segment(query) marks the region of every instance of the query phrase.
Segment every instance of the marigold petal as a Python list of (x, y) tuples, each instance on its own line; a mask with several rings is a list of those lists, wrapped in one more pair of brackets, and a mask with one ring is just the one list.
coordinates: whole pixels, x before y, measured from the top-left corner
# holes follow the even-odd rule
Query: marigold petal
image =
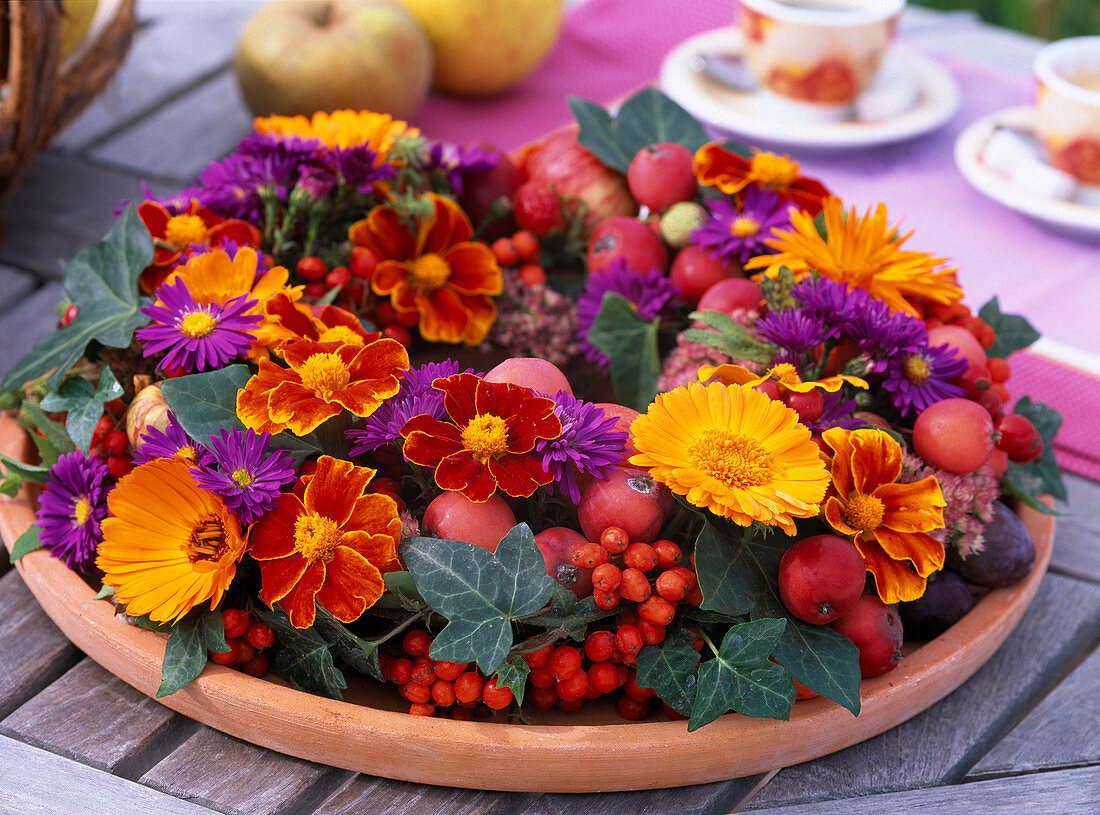
[(354, 223), (349, 229), (349, 236), (354, 243), (368, 248), (379, 259), (409, 260), (417, 255), (416, 237), (405, 225), (396, 210), (387, 206), (374, 207), (366, 219)]
[(378, 263), (370, 281), (373, 292), (378, 295), (409, 296), (410, 289), (407, 285), (408, 269), (407, 265), (403, 262), (391, 260), (383, 260)]
[(260, 598), (270, 606), (284, 599), (301, 580), (309, 566), (309, 562), (299, 555), (294, 554), (290, 556), (271, 560), (266, 560), (260, 564), (261, 581)]
[(465, 298), (464, 302), (468, 310), (468, 318), (462, 340), (467, 345), (475, 345), (483, 341), (489, 330), (496, 320), (497, 310), (495, 302), (489, 296), (471, 296)]
[(279, 496), (277, 507), (265, 515), (254, 525), (249, 537), (250, 553), (257, 562), (287, 557), (295, 551), (294, 536), (296, 518), (305, 510), (298, 496), (288, 493), (284, 493)]
[(902, 461), (902, 452), (899, 444), (884, 431), (879, 429), (862, 429), (853, 431), (848, 438), (853, 448), (850, 462), (852, 481), (851, 489), (860, 494), (867, 495), (873, 494), (878, 486), (895, 482), (901, 473)]
[(353, 530), (369, 530), (371, 539), (376, 538), (380, 541), (388, 540), (389, 552), (381, 552), (356, 550), (373, 561), (392, 559), (395, 555), (397, 542), (401, 531), (401, 525), (396, 502), (388, 496), (380, 493), (372, 494), (367, 493), (356, 499), (351, 512), (344, 525), (345, 529), (353, 531), (346, 532), (341, 545), (352, 545), (346, 542), (349, 535), (355, 534)]
[(355, 466), (352, 462), (323, 454), (317, 461), (317, 466), (312, 479), (306, 487), (303, 502), (306, 510), (334, 520), (342, 528), (352, 513), (356, 499), (362, 495), (367, 485), (377, 472), (372, 468)]
[(450, 377), (437, 379), (433, 383), (433, 387), (445, 394), (444, 405), (448, 416), (458, 425), (464, 427), (486, 407), (478, 397), (478, 391), (486, 385), (483, 379), (471, 373), (460, 373)]
[(926, 532), (944, 527), (944, 515), (943, 510), (946, 505), (939, 485), (934, 477), (930, 476), (920, 481), (902, 484), (889, 484), (880, 486), (874, 493), (883, 503), (885, 509), (882, 526), (897, 532), (906, 533)]
[(501, 490), (512, 497), (530, 497), (538, 487), (549, 483), (552, 479), (552, 474), (546, 471), (538, 459), (530, 456), (514, 456), (507, 455), (488, 460), (488, 470)]
[(417, 295), (416, 299), (418, 310), (421, 316), (419, 327), (421, 335), (430, 342), (442, 342), (457, 343), (462, 341), (469, 317), (469, 313), (462, 297), (456, 292), (446, 287), (439, 287), (429, 294)]
[(425, 196), (434, 203), (434, 216), (421, 222), (420, 227), (421, 232), (417, 245), (420, 253), (432, 253), (441, 254), (449, 247), (469, 240), (472, 236), (473, 230), (468, 217), (458, 204), (451, 200), (432, 193)]
[(945, 560), (945, 550), (944, 545), (927, 534), (919, 533), (902, 533), (880, 528), (874, 532), (874, 537), (887, 557), (897, 561), (909, 561), (919, 576), (925, 577), (943, 567)]
[(926, 578), (919, 575), (910, 567), (907, 561), (894, 560), (885, 554), (877, 542), (859, 539), (855, 541), (856, 545), (864, 559), (867, 570), (873, 574), (877, 594), (883, 603), (892, 604), (920, 599), (926, 587)]
[(446, 283), (461, 295), (494, 295), (502, 293), (502, 276), (500, 267), (491, 251), (484, 243), (460, 243), (447, 250), (444, 259), (452, 271)]
[(472, 501), (479, 503), (487, 501), (497, 489), (497, 483), (487, 466), (472, 456), (469, 452), (463, 450), (442, 459), (435, 471), (435, 482), (441, 488), (450, 491), (461, 492)]
[(421, 466), (432, 468), (437, 467), (444, 458), (464, 450), (457, 427), (439, 421), (425, 414), (409, 420), (401, 430), (405, 438), (403, 454), (406, 459)]
[(374, 604), (381, 595), (385, 587), (381, 572), (375, 565), (351, 548), (344, 546), (336, 546), (332, 559), (326, 566), (326, 580), (316, 595), (316, 603), (342, 622), (349, 623), (358, 619), (368, 607)]
[(268, 408), (271, 421), (288, 429), (298, 436), (307, 435), (330, 418), (339, 414), (343, 407), (336, 402), (326, 402), (296, 382), (284, 381), (271, 390)]
[(279, 605), (288, 615), (293, 626), (297, 628), (307, 628), (314, 623), (316, 615), (316, 603), (315, 598), (325, 581), (326, 577), (326, 565), (320, 562), (314, 562), (307, 567), (301, 578), (287, 594), (279, 601)]

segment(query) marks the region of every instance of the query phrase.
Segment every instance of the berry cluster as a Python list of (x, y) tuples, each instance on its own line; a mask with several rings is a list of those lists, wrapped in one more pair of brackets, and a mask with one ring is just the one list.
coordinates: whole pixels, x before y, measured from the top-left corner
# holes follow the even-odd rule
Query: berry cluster
[(506, 268), (515, 267), (518, 279), (526, 286), (542, 285), (546, 283), (546, 273), (540, 262), (541, 247), (538, 237), (529, 229), (521, 229), (509, 237), (503, 237), (494, 241), (490, 247), (499, 264)]
[(110, 475), (118, 479), (130, 472), (133, 468), (128, 437), (123, 429), (117, 426), (118, 421), (109, 409), (99, 419), (93, 431), (90, 449), (90, 456), (102, 458), (107, 464)]
[(487, 678), (473, 665), (432, 659), (428, 654), (432, 640), (428, 632), (422, 629), (414, 629), (405, 635), (402, 642), (402, 655), (380, 654), (379, 658), (383, 679), (398, 685), (401, 696), (410, 703), (409, 713), (413, 715), (432, 716), (444, 709), (454, 719), (471, 720), (479, 703), (495, 711), (508, 707), (514, 698), (511, 688), (498, 686), (496, 677)]
[(208, 651), (210, 661), (216, 664), (234, 667), (251, 676), (261, 677), (267, 674), (270, 662), (264, 652), (274, 644), (274, 633), (268, 625), (258, 620), (246, 610), (238, 608), (227, 608), (222, 611), (224, 634), (229, 650), (222, 652)]

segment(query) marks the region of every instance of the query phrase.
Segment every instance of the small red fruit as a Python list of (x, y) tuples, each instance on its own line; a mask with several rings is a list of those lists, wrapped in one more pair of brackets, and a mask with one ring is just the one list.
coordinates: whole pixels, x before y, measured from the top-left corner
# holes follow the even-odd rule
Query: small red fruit
[(709, 250), (694, 244), (689, 244), (678, 253), (672, 263), (669, 276), (671, 281), (678, 289), (683, 300), (692, 305), (697, 304), (705, 292), (712, 286), (722, 280), (741, 275), (741, 267), (718, 256), (712, 255)]
[(859, 651), (859, 664), (862, 677), (878, 676), (896, 668), (902, 657), (901, 647), (903, 639), (902, 622), (895, 606), (883, 604), (876, 595), (865, 595), (860, 597), (847, 614), (831, 623), (834, 629), (852, 641)]
[(307, 256), (300, 259), (296, 266), (296, 270), (299, 277), (308, 282), (318, 282), (324, 279), (328, 271), (327, 265), (321, 258), (314, 256)]
[(372, 277), (378, 262), (377, 258), (371, 250), (363, 246), (354, 246), (349, 261), (349, 268), (352, 275), (363, 280), (368, 280)]
[(663, 212), (677, 202), (692, 200), (696, 196), (697, 186), (693, 170), (693, 153), (679, 143), (665, 142), (647, 146), (638, 151), (628, 166), (627, 181), (631, 192), (638, 203), (656, 212)]
[(993, 432), (993, 422), (988, 411), (977, 403), (968, 399), (956, 397), (941, 400), (934, 403), (921, 412), (914, 423), (913, 438), (914, 449), (920, 457), (933, 466), (959, 474), (973, 473), (987, 462), (994, 447)]
[(248, 613), (242, 609), (234, 608), (226, 608), (222, 612), (224, 635), (227, 638), (238, 638), (245, 635), (248, 630), (250, 621)]
[(1043, 453), (1043, 439), (1030, 420), (1022, 414), (1003, 414), (996, 422), (994, 428), (1000, 434), (995, 447), (1004, 451), (1013, 462), (1025, 463), (1037, 459)]
[(75, 319), (78, 313), (78, 307), (71, 302), (65, 309), (60, 319), (60, 325), (63, 327), (70, 325)]
[(645, 273), (655, 268), (664, 271), (668, 266), (668, 252), (664, 244), (644, 222), (629, 216), (612, 216), (598, 224), (590, 237), (587, 252), (589, 274), (595, 274), (609, 270), (615, 261), (624, 262), (627, 268), (640, 273)]
[(854, 606), (862, 593), (866, 580), (865, 562), (852, 542), (839, 536), (823, 534), (798, 540), (787, 549), (780, 562), (778, 584), (781, 598), (788, 611), (798, 619), (814, 624), (824, 624), (840, 618)]
[(514, 212), (516, 223), (540, 237), (545, 237), (553, 230), (564, 230), (567, 224), (559, 196), (550, 186), (538, 182), (530, 181), (520, 186), (516, 191), (514, 198)]
[(263, 650), (271, 647), (274, 643), (275, 638), (272, 630), (266, 623), (255, 623), (248, 628), (247, 635), (248, 642), (255, 648), (259, 650)]

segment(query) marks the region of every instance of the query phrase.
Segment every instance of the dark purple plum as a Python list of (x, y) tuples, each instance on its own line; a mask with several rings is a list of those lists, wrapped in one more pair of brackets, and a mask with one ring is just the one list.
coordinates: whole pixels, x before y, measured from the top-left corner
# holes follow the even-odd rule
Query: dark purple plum
[(998, 501), (993, 504), (993, 518), (985, 530), (985, 549), (963, 559), (954, 547), (947, 547), (947, 566), (971, 583), (992, 588), (1008, 586), (1018, 582), (1031, 572), (1035, 559), (1035, 546), (1032, 537), (1020, 519), (1004, 504)]
[(907, 637), (916, 640), (930, 640), (940, 635), (973, 608), (974, 600), (969, 587), (963, 578), (951, 571), (941, 571), (930, 577), (924, 595), (915, 601), (899, 603), (898, 608)]

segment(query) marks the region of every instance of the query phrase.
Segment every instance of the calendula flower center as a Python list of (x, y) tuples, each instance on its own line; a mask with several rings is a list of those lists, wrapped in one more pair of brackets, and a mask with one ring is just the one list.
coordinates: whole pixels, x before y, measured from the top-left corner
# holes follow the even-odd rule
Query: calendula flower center
[(701, 433), (687, 449), (695, 467), (732, 488), (745, 489), (761, 485), (771, 480), (773, 475), (772, 456), (758, 442), (746, 435), (723, 429), (708, 429)]
[(194, 311), (183, 317), (178, 324), (178, 328), (181, 333), (192, 338), (199, 338), (207, 336), (212, 333), (217, 326), (217, 319), (205, 311)]
[(334, 353), (318, 353), (309, 356), (299, 371), (303, 386), (323, 398), (327, 398), (334, 392), (344, 389), (350, 383), (350, 372), (340, 357)]
[(319, 561), (328, 562), (332, 559), (335, 548), (341, 537), (340, 530), (334, 520), (316, 513), (306, 513), (298, 516), (295, 522), (294, 542), (295, 550), (303, 557), (311, 563)]
[(844, 520), (850, 527), (864, 532), (876, 529), (881, 525), (884, 517), (884, 505), (880, 499), (872, 495), (854, 494), (849, 497), (844, 513)]
[(91, 514), (92, 506), (90, 500), (85, 496), (81, 496), (76, 502), (73, 509), (73, 516), (74, 526), (80, 527), (87, 523)]
[(205, 242), (207, 234), (207, 227), (199, 216), (183, 214), (171, 217), (168, 222), (165, 229), (165, 242), (181, 250), (193, 244), (200, 244)]
[(243, 487), (250, 486), (254, 481), (252, 474), (246, 469), (240, 469), (233, 472), (231, 476), (234, 482)]
[(732, 223), (730, 227), (730, 232), (732, 236), (742, 238), (755, 236), (760, 230), (760, 224), (756, 221), (750, 218), (744, 217), (738, 217)]
[(782, 363), (773, 367), (769, 373), (769, 379), (785, 385), (797, 384), (801, 384), (801, 379), (795, 367), (788, 363)]
[(318, 341), (322, 343), (333, 342), (338, 342), (351, 345), (360, 346), (364, 345), (362, 336), (345, 326), (334, 326), (328, 328), (320, 334)]
[(209, 516), (198, 521), (193, 527), (184, 549), (191, 564), (201, 560), (210, 561), (220, 560), (227, 547), (225, 531), (221, 520), (214, 516)]
[(446, 261), (438, 255), (433, 253), (428, 253), (414, 259), (411, 266), (410, 283), (415, 290), (422, 291), (432, 291), (443, 285), (448, 279), (450, 275), (450, 268)]
[(920, 354), (912, 354), (904, 361), (903, 371), (907, 380), (914, 384), (919, 385), (924, 384), (929, 378), (931, 371), (925, 359)]
[(464, 448), (476, 458), (483, 461), (491, 457), (495, 457), (507, 451), (508, 430), (504, 419), (498, 416), (487, 414), (482, 414), (471, 420), (461, 432), (461, 437)]
[(751, 161), (750, 173), (761, 186), (786, 186), (791, 184), (799, 177), (800, 165), (788, 158), (765, 152), (756, 154)]

